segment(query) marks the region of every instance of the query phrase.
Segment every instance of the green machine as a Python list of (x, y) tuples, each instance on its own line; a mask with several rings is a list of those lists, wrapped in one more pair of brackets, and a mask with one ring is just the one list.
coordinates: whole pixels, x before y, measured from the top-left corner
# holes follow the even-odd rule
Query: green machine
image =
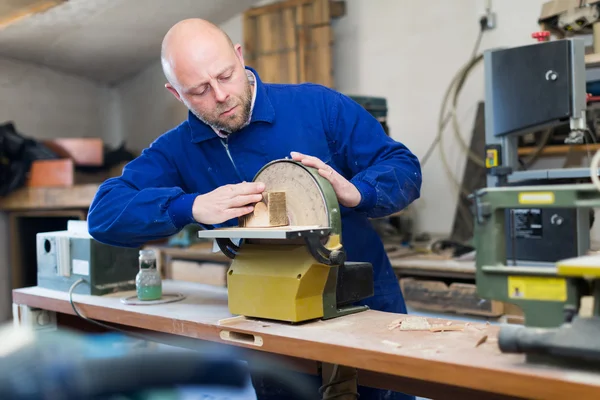
[(263, 201), (257, 203), (252, 214), (239, 220), (239, 226), (203, 230), (197, 234), (202, 238), (214, 238), (222, 252), (233, 260), (227, 275), (228, 299), (229, 309), (232, 314), (294, 323), (316, 319), (327, 319), (367, 310), (366, 306), (354, 305), (359, 301), (374, 295), (372, 264), (362, 262), (347, 262), (342, 240), (341, 212), (333, 187), (317, 170), (289, 159), (280, 159), (268, 163), (256, 174), (254, 181), (265, 183)]
[[(508, 266), (504, 233), (506, 229), (505, 209), (517, 207), (536, 208), (600, 207), (600, 191), (594, 184), (571, 184), (565, 185), (518, 187), (502, 187), (482, 189), (474, 194), (475, 210), (476, 280), (478, 293), (481, 297), (515, 304), (523, 310), (526, 325), (508, 325), (501, 327), (499, 338), (500, 349), (505, 352), (526, 353), (530, 360), (548, 362), (576, 360), (591, 361), (600, 365), (600, 255), (586, 255), (558, 261), (554, 267), (524, 266)], [(585, 316), (580, 316), (581, 302), (586, 295), (593, 298), (592, 314)]]
[[(585, 47), (582, 39), (564, 39), (499, 50), (489, 50), (484, 53), (485, 83), (485, 110), (487, 187), (472, 193), (476, 255), (476, 284), (479, 297), (515, 304), (523, 310), (525, 320), (524, 325), (502, 325), (498, 340), (500, 350), (509, 353), (524, 353), (528, 361), (567, 365), (573, 362), (581, 366), (585, 361), (600, 367), (600, 256), (590, 255), (590, 231), (589, 211), (600, 206), (600, 187), (588, 182), (595, 181), (599, 172), (597, 167), (542, 169), (522, 169), (519, 161), (517, 143), (518, 136), (555, 126), (568, 126), (570, 133), (565, 141), (567, 145), (593, 142), (586, 121), (586, 94)], [(584, 298), (593, 301), (592, 312), (584, 315), (582, 305)]]

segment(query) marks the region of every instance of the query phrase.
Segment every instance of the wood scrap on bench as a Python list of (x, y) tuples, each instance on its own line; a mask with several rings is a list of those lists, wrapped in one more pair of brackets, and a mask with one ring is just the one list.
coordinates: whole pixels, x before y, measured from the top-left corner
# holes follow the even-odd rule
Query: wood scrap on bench
[(393, 330), (398, 328), (403, 331), (428, 331), (433, 332), (456, 331), (463, 331), (467, 325), (463, 324), (454, 325), (450, 322), (443, 324), (431, 324), (426, 317), (407, 317), (409, 318), (397, 319), (391, 322), (388, 326), (388, 330)]

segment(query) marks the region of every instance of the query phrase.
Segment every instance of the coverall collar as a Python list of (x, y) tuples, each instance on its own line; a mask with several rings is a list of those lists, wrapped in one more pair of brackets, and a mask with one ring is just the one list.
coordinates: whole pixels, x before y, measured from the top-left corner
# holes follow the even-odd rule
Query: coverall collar
[[(262, 122), (273, 123), (275, 115), (274, 109), (268, 95), (265, 87), (257, 72), (253, 68), (246, 66), (245, 68), (253, 73), (256, 79), (255, 85), (256, 97), (250, 123), (248, 126), (256, 122)], [(219, 137), (211, 127), (201, 121), (190, 111), (188, 111), (188, 121), (191, 131), (192, 143), (198, 143), (207, 140)], [(244, 127), (240, 132), (244, 130)]]

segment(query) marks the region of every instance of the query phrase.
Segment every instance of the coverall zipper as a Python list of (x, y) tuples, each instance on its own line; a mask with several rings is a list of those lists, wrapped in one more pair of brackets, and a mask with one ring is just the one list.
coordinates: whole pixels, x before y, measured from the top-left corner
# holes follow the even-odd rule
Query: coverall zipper
[(240, 181), (244, 181), (243, 180), (235, 163), (233, 159), (229, 150), (228, 143), (228, 138), (222, 138), (221, 141), (232, 164)]

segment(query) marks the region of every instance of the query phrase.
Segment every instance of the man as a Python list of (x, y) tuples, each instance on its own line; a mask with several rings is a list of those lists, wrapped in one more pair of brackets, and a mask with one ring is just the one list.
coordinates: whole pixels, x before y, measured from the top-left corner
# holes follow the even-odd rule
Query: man
[[(161, 60), (167, 81), (166, 88), (190, 110), (187, 120), (159, 137), (140, 156), (125, 167), (122, 176), (107, 180), (100, 188), (91, 206), (88, 221), (91, 235), (101, 242), (119, 246), (139, 246), (149, 241), (173, 235), (190, 223), (207, 227), (237, 226), (237, 218), (252, 211), (252, 205), (261, 199), (264, 185), (251, 181), (259, 169), (272, 160), (289, 157), (315, 168), (332, 184), (342, 209), (342, 237), (349, 261), (370, 261), (374, 267), (375, 295), (363, 302), (373, 309), (399, 313), (407, 312), (399, 286), (381, 242), (369, 221), (369, 217), (383, 217), (404, 208), (420, 196), (421, 174), (419, 161), (405, 146), (387, 137), (378, 121), (359, 105), (340, 93), (316, 84), (285, 85), (263, 83), (256, 71), (245, 66), (240, 45), (234, 45), (226, 34), (209, 22), (192, 19), (179, 22), (169, 30), (163, 41)], [(361, 387), (361, 399), (383, 399), (385, 392)], [(264, 384), (254, 381), (259, 395), (267, 391)], [(388, 392), (386, 399), (401, 398), (399, 393), (394, 397)]]

